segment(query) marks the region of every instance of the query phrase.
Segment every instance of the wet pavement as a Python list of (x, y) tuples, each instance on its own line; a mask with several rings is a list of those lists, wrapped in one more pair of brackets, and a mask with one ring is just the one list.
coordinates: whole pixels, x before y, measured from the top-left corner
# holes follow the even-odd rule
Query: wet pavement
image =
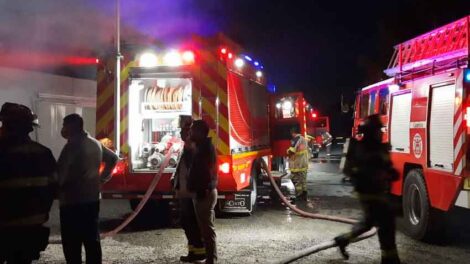
[[(256, 212), (250, 216), (236, 216), (216, 218), (216, 227), (218, 243), (219, 263), (268, 263), (285, 257), (297, 251), (332, 238), (338, 234), (349, 229), (348, 225), (339, 223), (302, 218), (292, 213), (276, 201), (258, 204)], [(185, 238), (182, 230), (178, 228), (156, 226), (150, 227), (133, 223), (121, 233), (114, 237), (102, 240), (104, 263), (179, 263), (179, 256), (186, 254)], [(314, 212), (358, 219), (361, 213), (358, 203), (352, 195), (352, 185), (342, 182), (342, 175), (339, 170), (339, 155), (334, 155), (328, 158), (323, 154), (320, 158), (313, 161), (308, 177), (309, 194), (314, 203)], [(454, 223), (451, 238), (442, 245), (433, 245), (415, 241), (398, 231), (397, 238), (399, 253), (404, 263), (470, 263), (470, 218), (468, 212), (458, 212), (455, 219), (465, 219), (466, 223)], [(294, 263), (380, 263), (380, 252), (377, 237), (353, 244), (349, 248), (351, 258), (347, 261), (343, 260), (336, 249), (329, 249), (300, 260)], [(103, 230), (108, 230), (117, 225), (130, 211), (127, 201), (113, 200), (104, 200), (101, 204), (101, 226)], [(50, 223), (52, 230), (51, 243), (38, 263), (64, 263), (60, 239), (57, 205), (53, 206)]]

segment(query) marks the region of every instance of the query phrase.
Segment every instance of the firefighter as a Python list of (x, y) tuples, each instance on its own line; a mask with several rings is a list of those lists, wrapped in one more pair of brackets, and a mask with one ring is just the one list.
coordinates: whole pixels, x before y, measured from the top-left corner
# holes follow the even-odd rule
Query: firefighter
[(296, 200), (308, 201), (307, 188), (307, 183), (308, 157), (308, 146), (307, 142), (303, 136), (299, 133), (299, 129), (297, 127), (293, 127), (290, 131), (292, 136), (291, 145), (287, 151), (289, 158), (289, 166), (291, 173), (291, 179), (294, 184), (296, 193)]
[(335, 240), (344, 258), (349, 257), (346, 247), (353, 239), (366, 232), (374, 226), (378, 227), (378, 233), (382, 257), (382, 264), (396, 264), (400, 263), (396, 246), (395, 237), (395, 217), (388, 196), (391, 181), (398, 179), (398, 173), (393, 167), (390, 158), (389, 150), (390, 146), (382, 142), (382, 124), (378, 115), (373, 115), (368, 117), (360, 128), (359, 133), (364, 134), (360, 142), (352, 138), (350, 143), (346, 159), (346, 163), (343, 171), (346, 175), (350, 176), (364, 211), (364, 216), (362, 220), (353, 226), (352, 230), (348, 233), (336, 237)]
[(212, 264), (217, 262), (216, 236), (214, 224), (215, 218), (215, 205), (217, 201), (217, 184), (216, 155), (215, 148), (208, 136), (209, 128), (206, 122), (202, 120), (195, 120), (191, 126), (190, 133), (190, 138), (194, 145), (194, 154), (188, 178), (188, 190), (195, 193), (196, 197), (193, 200), (194, 207), (199, 226), (205, 246), (207, 258), (205, 263)]
[(189, 169), (191, 165), (193, 152), (191, 147), (191, 143), (189, 139), (189, 132), (192, 121), (191, 116), (180, 116), (181, 139), (185, 142), (183, 152), (179, 160), (175, 173), (172, 178), (173, 186), (176, 196), (179, 200), (179, 204), (181, 224), (186, 236), (188, 243), (188, 255), (179, 257), (181, 262), (188, 262), (201, 261), (206, 258), (205, 249), (202, 239), (196, 216), (192, 199), (195, 197), (195, 193), (189, 191), (187, 187)]
[[(66, 262), (70, 264), (81, 263), (82, 243), (86, 253), (86, 263), (102, 263), (102, 256), (98, 224), (99, 218), (99, 198), (100, 186), (110, 179), (112, 171), (118, 160), (118, 156), (113, 152), (105, 147), (98, 141), (87, 134), (83, 128), (83, 118), (77, 114), (70, 114), (63, 119), (62, 136), (68, 141), (61, 152), (58, 162), (60, 215), (62, 244)], [(100, 170), (101, 162), (104, 163), (103, 171)]]
[(49, 213), (53, 201), (55, 190), (55, 176), (56, 162), (50, 150), (44, 146), (30, 139), (29, 134), (38, 123), (37, 118), (27, 106), (6, 102), (0, 110), (0, 121), (2, 122), (0, 142), (0, 263), (30, 263), (34, 260), (39, 259), (40, 253), (47, 247), (49, 235), (49, 229), (42, 225), (48, 221)]

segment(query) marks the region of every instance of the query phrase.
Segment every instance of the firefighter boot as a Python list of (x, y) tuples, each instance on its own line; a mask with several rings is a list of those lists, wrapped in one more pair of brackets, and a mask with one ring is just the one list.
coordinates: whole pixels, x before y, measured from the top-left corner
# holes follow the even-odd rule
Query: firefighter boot
[(336, 237), (334, 239), (336, 243), (336, 244), (339, 248), (341, 254), (345, 260), (348, 260), (349, 258), (349, 254), (346, 249), (347, 245), (349, 244), (349, 240), (343, 235)]
[(204, 247), (200, 248), (189, 246), (189, 250), (188, 255), (184, 256), (181, 256), (180, 259), (181, 262), (193, 262), (202, 261), (206, 259), (205, 249)]

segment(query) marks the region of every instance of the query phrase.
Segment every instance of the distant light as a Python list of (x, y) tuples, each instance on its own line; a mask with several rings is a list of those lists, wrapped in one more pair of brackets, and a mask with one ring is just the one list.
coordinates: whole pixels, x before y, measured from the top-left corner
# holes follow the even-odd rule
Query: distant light
[(158, 59), (156, 55), (156, 54), (148, 52), (149, 53), (143, 53), (140, 57), (139, 62), (139, 66), (142, 67), (154, 67), (158, 65)]
[(280, 109), (281, 107), (281, 103), (277, 103), (276, 106), (276, 108)]
[(259, 65), (260, 69), (264, 69), (264, 68), (261, 64), (260, 67)]
[(259, 66), (259, 62), (258, 61), (254, 61), (254, 64), (257, 68)]
[(163, 61), (164, 65), (169, 66), (179, 66), (183, 64), (182, 58), (180, 53), (176, 51), (171, 51), (164, 55)]
[(316, 113), (312, 113), (312, 118), (316, 118), (317, 116), (317, 114)]
[(233, 54), (232, 53), (228, 53), (228, 58), (231, 59), (233, 58)]
[(96, 59), (96, 64), (99, 64), (100, 62), (100, 61), (97, 57)]
[(237, 58), (234, 63), (235, 63), (235, 66), (239, 68), (243, 67), (244, 66), (244, 62), (243, 59), (239, 58)]
[(261, 78), (263, 75), (261, 71), (256, 71), (256, 76), (259, 78)]
[(252, 60), (252, 58), (248, 56), (244, 56), (245, 59), (251, 62)]
[(193, 52), (191, 51), (185, 51), (184, 53), (183, 51), (182, 57), (185, 64), (193, 64), (195, 61), (195, 56)]
[(290, 100), (286, 100), (285, 102), (284, 100), (283, 106), (282, 104), (283, 109), (287, 110), (291, 110), (292, 108), (292, 102)]
[(221, 51), (222, 54), (226, 54), (227, 53), (227, 49), (226, 48), (222, 48)]

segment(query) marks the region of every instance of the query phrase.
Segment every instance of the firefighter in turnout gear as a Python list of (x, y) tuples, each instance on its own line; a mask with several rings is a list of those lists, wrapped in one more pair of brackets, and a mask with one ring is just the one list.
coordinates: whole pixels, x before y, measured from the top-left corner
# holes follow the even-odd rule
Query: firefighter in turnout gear
[(30, 139), (29, 133), (33, 131), (33, 126), (38, 125), (36, 117), (27, 106), (12, 103), (5, 103), (2, 107), (0, 113), (0, 119), (2, 123), (0, 141), (0, 263), (30, 263), (34, 260), (39, 259), (40, 253), (47, 247), (50, 230), (42, 225), (48, 221), (49, 213), (53, 201), (55, 190), (55, 176), (56, 162), (50, 150), (42, 145)]
[(360, 126), (359, 133), (363, 134), (363, 138), (359, 141), (352, 139), (349, 146), (344, 169), (344, 173), (350, 177), (357, 193), (364, 212), (364, 216), (362, 220), (353, 226), (352, 230), (348, 233), (336, 237), (335, 240), (346, 260), (349, 256), (345, 248), (350, 242), (350, 241), (369, 230), (375, 225), (378, 229), (378, 233), (382, 257), (382, 264), (396, 264), (400, 263), (396, 246), (395, 237), (395, 218), (392, 207), (388, 199), (388, 195), (391, 182), (397, 180), (398, 176), (398, 172), (393, 168), (389, 152), (389, 144), (382, 143), (382, 124), (378, 115), (372, 115), (365, 120), (364, 124)]
[(171, 180), (172, 180), (174, 190), (179, 202), (180, 215), (181, 225), (186, 235), (188, 248), (188, 255), (180, 257), (180, 261), (185, 262), (203, 261), (206, 257), (206, 253), (200, 229), (198, 225), (197, 218), (192, 199), (195, 198), (196, 193), (188, 191), (188, 177), (192, 161), (193, 151), (189, 137), (189, 133), (192, 122), (191, 116), (185, 116), (181, 115), (180, 118), (181, 138), (185, 143), (183, 152), (180, 158), (175, 172)]
[(287, 152), (289, 159), (289, 168), (291, 172), (291, 178), (293, 183), (294, 183), (296, 195), (296, 199), (307, 201), (307, 183), (308, 157), (308, 144), (305, 138), (299, 133), (299, 129), (297, 127), (293, 127), (290, 132), (292, 136), (291, 145)]

